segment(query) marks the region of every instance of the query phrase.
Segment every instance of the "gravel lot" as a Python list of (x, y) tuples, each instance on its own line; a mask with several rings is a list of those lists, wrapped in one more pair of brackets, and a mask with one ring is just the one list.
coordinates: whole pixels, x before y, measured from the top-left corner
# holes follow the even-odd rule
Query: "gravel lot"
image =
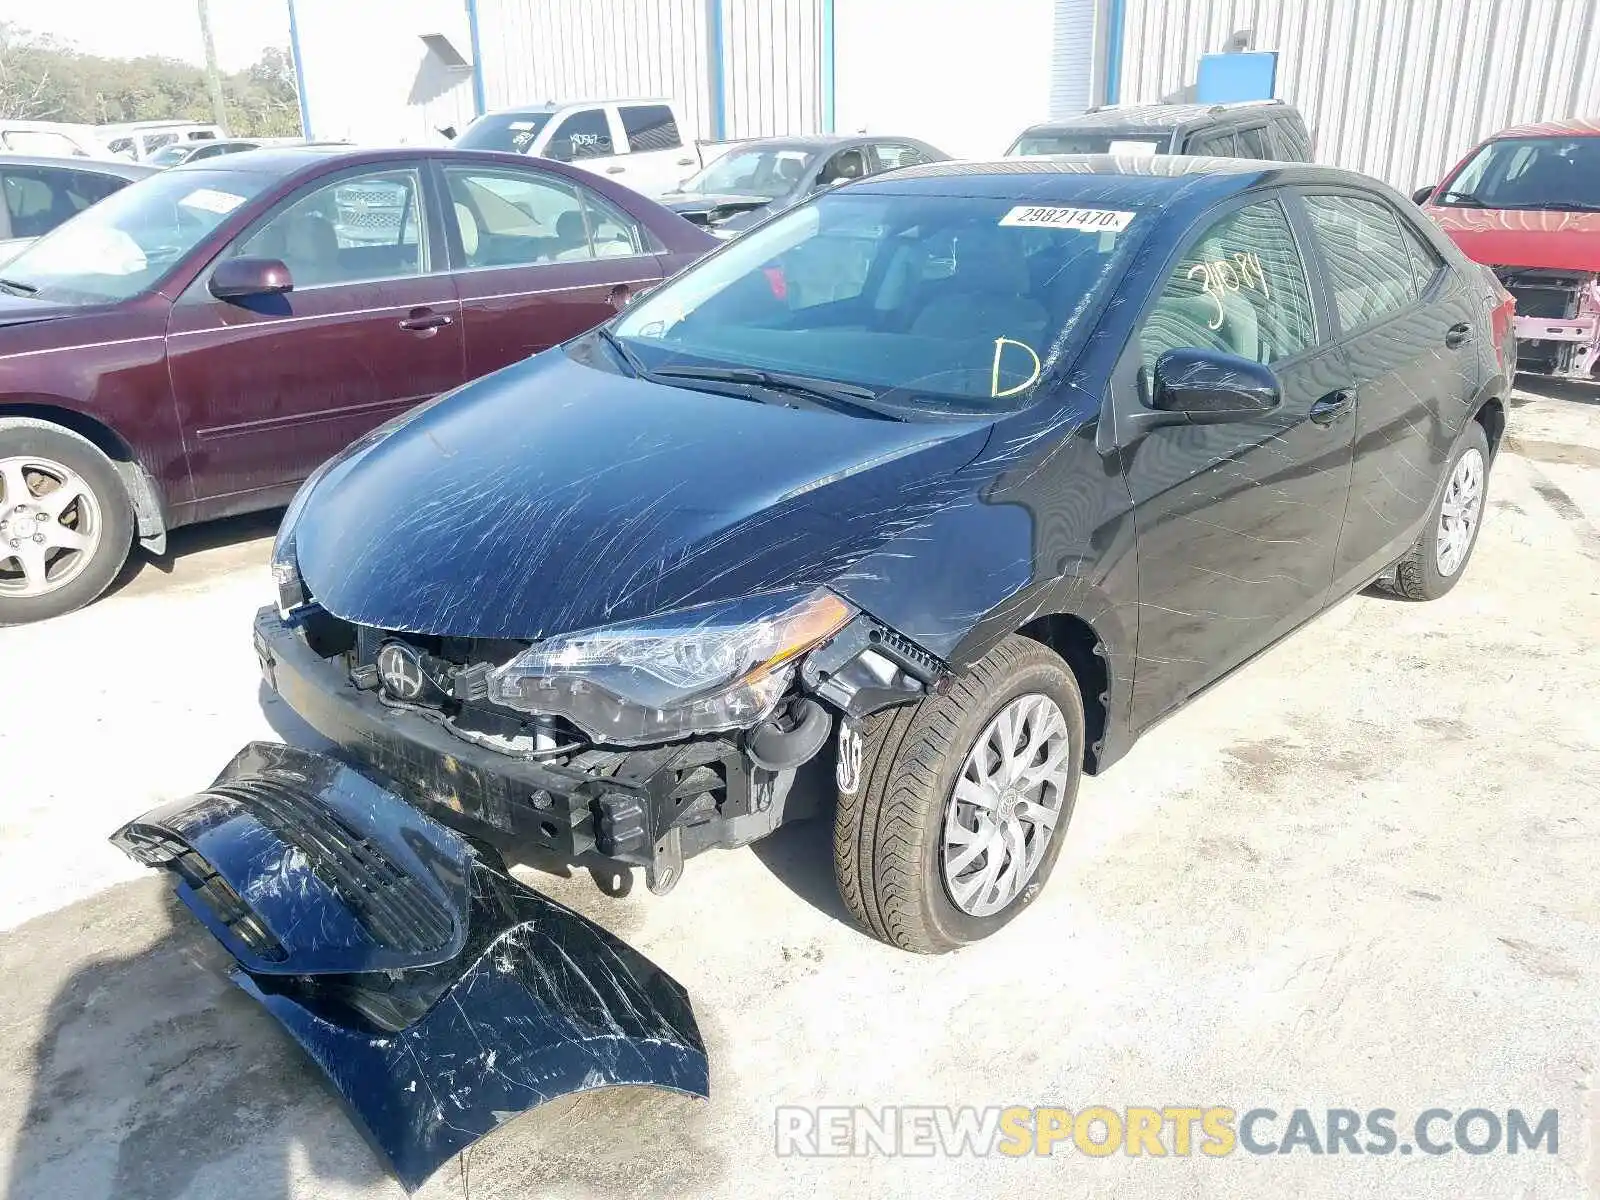
[[(1592, 1099), (1600, 1034), (1600, 904), (1593, 881), (1600, 827), (1600, 393), (1546, 387), (1519, 395), (1476, 556), (1461, 587), (1432, 606), (1361, 597), (1344, 604), (1160, 728), (1105, 778), (1087, 781), (1052, 886), (1003, 936), (949, 958), (914, 959), (858, 935), (834, 895), (823, 824), (796, 826), (756, 849), (699, 858), (670, 897), (604, 898), (585, 875), (534, 882), (627, 938), (688, 986), (712, 1055), (711, 1103), (626, 1089), (558, 1102), (506, 1125), (425, 1187), (420, 1196), (881, 1195), (1574, 1197), (1600, 1194), (1600, 1102)], [(270, 518), (183, 534), (168, 574), (147, 564), (102, 604), (47, 625), (0, 632), (0, 1115), (0, 1184), (9, 1200), (401, 1196), (287, 1037), (221, 976), (224, 956), (150, 874), (137, 871), (103, 840), (122, 819), (205, 785), (245, 740), (303, 736), (282, 706), (262, 703), (247, 623), (267, 595)], [(1559, 1154), (1089, 1159), (1066, 1147), (1051, 1158), (776, 1158), (775, 1104), (966, 1104), (1395, 1108), (1404, 1122), (1425, 1107), (1560, 1110)]]

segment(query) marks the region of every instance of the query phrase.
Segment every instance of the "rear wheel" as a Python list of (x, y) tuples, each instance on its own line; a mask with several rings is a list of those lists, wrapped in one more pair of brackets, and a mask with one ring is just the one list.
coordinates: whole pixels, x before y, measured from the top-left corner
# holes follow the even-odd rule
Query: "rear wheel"
[(897, 947), (921, 953), (944, 952), (995, 933), (1035, 899), (1051, 872), (1075, 802), (1083, 755), (1084, 717), (1077, 683), (1069, 667), (1044, 645), (1014, 634), (957, 679), (947, 694), (874, 715), (860, 727), (842, 730), (840, 796), (834, 836), (836, 876), (846, 905), (865, 929)]
[(19, 624), (65, 614), (93, 601), (112, 581), (128, 555), (134, 529), (131, 506), (114, 466), (91, 442), (61, 427), (28, 418), (0, 418), (0, 625)]
[(1413, 601), (1435, 600), (1450, 591), (1462, 576), (1475, 546), (1486, 501), (1490, 452), (1484, 428), (1474, 420), (1465, 431), (1446, 470), (1446, 484), (1421, 535), (1405, 557), (1396, 564), (1392, 578), (1383, 580), (1379, 586), (1388, 593)]

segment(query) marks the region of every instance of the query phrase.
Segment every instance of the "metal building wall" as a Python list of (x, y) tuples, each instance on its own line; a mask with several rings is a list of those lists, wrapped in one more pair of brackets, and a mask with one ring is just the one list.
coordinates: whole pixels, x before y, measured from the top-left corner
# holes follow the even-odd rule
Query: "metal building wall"
[(1367, 172), (1407, 191), (1434, 181), (1480, 138), (1517, 122), (1600, 113), (1600, 0), (1120, 0), (1123, 13), (1120, 101), (1151, 101), (1182, 94), (1192, 84), (1199, 55), (1221, 50), (1232, 31), (1253, 29), (1252, 48), (1279, 52), (1278, 95), (1302, 108), (1313, 131), (1317, 160)]
[(481, 66), (486, 105), (489, 110), (520, 104), (587, 99), (660, 96), (679, 100), (690, 128), (702, 137), (711, 135), (711, 107), (708, 79), (710, 56), (707, 0), (476, 0)]
[(1099, 4), (1094, 0), (1055, 0), (1049, 111), (1049, 118), (1061, 118), (1083, 113), (1093, 102), (1094, 63), (1101, 52), (1097, 46)]
[(371, 144), (443, 144), (442, 128), (462, 129), (474, 116), (470, 69), (450, 69), (428, 50), (420, 34), (444, 34), (463, 57), (471, 57), (464, 7), (455, 0), (294, 0), (292, 7), (294, 47), (308, 137)]
[(824, 0), (723, 0), (725, 135), (730, 138), (768, 136), (817, 132), (823, 128), (822, 48)]

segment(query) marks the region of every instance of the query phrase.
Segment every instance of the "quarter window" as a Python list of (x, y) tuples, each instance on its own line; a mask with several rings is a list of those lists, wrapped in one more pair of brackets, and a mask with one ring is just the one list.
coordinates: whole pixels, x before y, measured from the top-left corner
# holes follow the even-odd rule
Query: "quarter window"
[(236, 255), (278, 258), (288, 266), (296, 288), (344, 284), (420, 275), (425, 271), (426, 241), (421, 218), (419, 175), (413, 168), (344, 178), (315, 190), (281, 210), (236, 248)]
[(1233, 132), (1229, 131), (1198, 136), (1190, 141), (1186, 153), (1190, 155), (1224, 157), (1236, 157), (1236, 149)]
[(607, 115), (603, 109), (593, 108), (572, 113), (562, 120), (549, 141), (546, 152), (548, 157), (560, 161), (573, 161), (612, 155), (614, 151)]
[(548, 264), (636, 254), (643, 252), (643, 236), (636, 223), (583, 188), (538, 174), (447, 166), (445, 173), (455, 221), (469, 268)]
[(1394, 212), (1380, 202), (1343, 195), (1306, 196), (1307, 211), (1322, 248), (1341, 328), (1346, 332), (1380, 319), (1410, 304), (1421, 292), (1413, 272), (1412, 259)]
[(903, 144), (880, 144), (874, 147), (880, 170), (889, 171), (909, 166), (922, 164), (929, 161), (926, 155), (914, 147)]
[(1315, 323), (1304, 269), (1283, 207), (1275, 200), (1245, 207), (1215, 222), (1182, 257), (1164, 287), (1141, 332), (1144, 364), (1152, 368), (1162, 352), (1181, 347), (1212, 349), (1268, 364), (1296, 355), (1314, 342)]
[(630, 152), (661, 151), (675, 149), (683, 144), (671, 107), (664, 105), (623, 105), (620, 110)]
[(1265, 125), (1253, 128), (1239, 130), (1236, 135), (1236, 149), (1239, 157), (1258, 159), (1272, 159), (1274, 155), (1267, 142), (1267, 131)]
[(1444, 262), (1436, 250), (1425, 242), (1424, 238), (1414, 230), (1407, 221), (1401, 220), (1401, 226), (1410, 256), (1417, 289), (1419, 295), (1426, 290)]

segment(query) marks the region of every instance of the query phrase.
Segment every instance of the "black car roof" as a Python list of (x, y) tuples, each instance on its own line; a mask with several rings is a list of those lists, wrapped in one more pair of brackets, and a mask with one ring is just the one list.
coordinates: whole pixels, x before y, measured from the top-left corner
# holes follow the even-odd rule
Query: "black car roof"
[(1183, 155), (1117, 156), (1103, 154), (1005, 158), (991, 161), (943, 161), (902, 168), (888, 175), (872, 177), (848, 185), (849, 192), (917, 192), (1038, 202), (1147, 204), (1181, 194), (1202, 197), (1208, 202), (1267, 183), (1292, 183), (1352, 185), (1389, 194), (1390, 189), (1373, 179), (1344, 169), (1302, 163)]
[(1227, 104), (1202, 104), (1190, 103), (1133, 105), (1099, 108), (1074, 117), (1037, 124), (1028, 128), (1026, 134), (1066, 133), (1081, 130), (1111, 131), (1120, 130), (1139, 130), (1169, 133), (1199, 125), (1223, 125), (1295, 110), (1280, 101), (1250, 101)]
[(116, 177), (131, 181), (156, 173), (159, 169), (139, 162), (90, 158), (77, 156), (38, 156), (9, 154), (0, 155), (0, 170), (9, 167), (22, 167), (68, 169)]

